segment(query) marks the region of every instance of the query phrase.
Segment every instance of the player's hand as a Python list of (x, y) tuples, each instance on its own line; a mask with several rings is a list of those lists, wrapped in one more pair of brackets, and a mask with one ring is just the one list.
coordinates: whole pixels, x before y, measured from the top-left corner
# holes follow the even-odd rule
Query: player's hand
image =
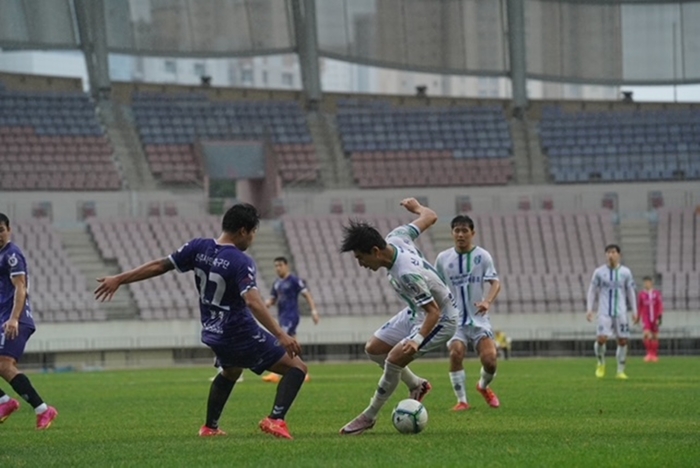
[(407, 198), (403, 199), (400, 203), (400, 205), (407, 209), (410, 213), (418, 214), (418, 209), (423, 206), (416, 200), (417, 199), (410, 197), (412, 198)]
[(593, 311), (588, 311), (586, 314), (586, 318), (588, 322), (592, 322), (593, 319), (595, 315), (595, 312)]
[(4, 333), (8, 339), (12, 340), (18, 336), (18, 331), (19, 325), (17, 319), (11, 318), (5, 322), (2, 326)]
[(110, 277), (97, 278), (97, 282), (100, 283), (94, 292), (95, 296), (95, 299), (101, 302), (110, 301), (113, 297), (113, 296), (120, 286), (120, 282), (117, 276), (108, 276)]
[(418, 350), (419, 346), (419, 344), (412, 340), (408, 339), (407, 339), (403, 341), (402, 350), (406, 355), (411, 356), (415, 354)]
[(476, 302), (473, 304), (477, 307), (476, 314), (478, 315), (482, 315), (486, 314), (489, 310), (490, 306), (490, 302), (486, 301), (482, 301), (480, 302)]
[(313, 310), (311, 311), (312, 319), (315, 325), (319, 323), (320, 319), (320, 317), (317, 311), (315, 310)]
[(285, 348), (290, 357), (292, 358), (301, 354), (301, 348), (299, 344), (296, 339), (292, 337), (285, 333), (283, 333), (278, 339), (281, 346)]

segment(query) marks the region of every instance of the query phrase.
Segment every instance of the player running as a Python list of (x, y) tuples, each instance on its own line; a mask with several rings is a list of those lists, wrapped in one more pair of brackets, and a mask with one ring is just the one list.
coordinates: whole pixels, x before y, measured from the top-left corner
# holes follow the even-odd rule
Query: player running
[(599, 379), (605, 376), (605, 355), (607, 339), (614, 335), (617, 339), (617, 371), (616, 378), (621, 379), (627, 379), (625, 372), (628, 339), (630, 335), (630, 329), (627, 314), (627, 308), (628, 302), (632, 309), (634, 323), (638, 323), (637, 304), (634, 281), (630, 269), (620, 264), (620, 247), (614, 243), (605, 247), (607, 263), (597, 268), (593, 274), (587, 296), (587, 312), (586, 317), (589, 322), (593, 320), (595, 313), (593, 309), (596, 298), (598, 302), (598, 313), (597, 340), (594, 345), (594, 349), (598, 362), (595, 374)]
[[(499, 400), (489, 385), (495, 376), (497, 367), (497, 350), (488, 313), (490, 306), (496, 298), (501, 288), (493, 260), (489, 252), (473, 243), (475, 233), (473, 220), (467, 216), (459, 215), (451, 221), (451, 231), (455, 246), (438, 254), (435, 265), (438, 272), (444, 278), (457, 302), (460, 313), (459, 325), (455, 334), (447, 343), (450, 353), (450, 380), (458, 402), (452, 410), (461, 411), (469, 409), (466, 391), (466, 376), (463, 363), (468, 343), (472, 343), (480, 358), (482, 366), (480, 373), (481, 377), (475, 388), (492, 408), (500, 407)], [(484, 294), (484, 282), (489, 283), (488, 295)]]
[(359, 415), (340, 430), (340, 435), (357, 435), (374, 427), (379, 412), (394, 392), (401, 380), (409, 386), (411, 398), (421, 401), (431, 389), (430, 383), (412, 373), (407, 367), (410, 362), (430, 351), (441, 348), (455, 333), (459, 313), (450, 290), (438, 273), (423, 257), (414, 244), (416, 238), (436, 222), (437, 216), (433, 210), (423, 206), (415, 198), (408, 198), (401, 202), (402, 206), (419, 217), (410, 224), (396, 228), (383, 238), (377, 230), (364, 222), (353, 221), (345, 228), (341, 252), (353, 252), (360, 266), (375, 271), (386, 267), (389, 281), (394, 289), (408, 305), (376, 332), (366, 345), (365, 350), (369, 358), (383, 367), (383, 374), (368, 407)]
[(657, 362), (659, 343), (658, 339), (659, 327), (661, 325), (663, 310), (663, 302), (661, 292), (655, 289), (652, 278), (646, 275), (643, 280), (645, 289), (638, 294), (638, 311), (643, 324), (643, 335), (644, 345), (647, 351), (644, 362)]
[[(36, 428), (42, 430), (49, 428), (58, 414), (56, 409), (44, 403), (27, 376), (18, 370), (17, 363), (22, 357), (27, 342), (36, 329), (29, 298), (29, 273), (24, 255), (18, 246), (11, 242), (10, 219), (4, 214), (0, 213), (0, 323), (3, 327), (0, 331), (0, 376), (24, 399), (33, 407), (37, 417)], [(19, 401), (10, 397), (0, 389), (0, 424), (21, 407)]]
[[(293, 337), (296, 337), (296, 329), (300, 320), (300, 314), (298, 300), (300, 293), (308, 303), (311, 310), (311, 314), (314, 324), (318, 324), (320, 319), (313, 298), (304, 281), (296, 276), (291, 274), (287, 258), (283, 257), (278, 257), (274, 259), (274, 265), (278, 278), (273, 285), (271, 291), (271, 297), (265, 303), (268, 308), (277, 305), (278, 309), (278, 320), (281, 327), (286, 333)], [(276, 383), (280, 381), (280, 376), (274, 373), (270, 373), (262, 378), (263, 381)], [(309, 380), (308, 373), (305, 381)]]
[[(110, 300), (120, 286), (155, 277), (176, 269), (180, 272), (193, 271), (200, 302), (202, 330), (201, 341), (212, 349), (222, 370), (212, 382), (208, 400), (206, 422), (199, 431), (201, 437), (226, 435), (219, 427), (219, 419), (237, 379), (245, 367), (260, 375), (265, 369), (284, 375), (279, 384), (271, 413), (258, 424), (262, 430), (277, 437), (292, 439), (284, 419), (303, 383), (307, 370), (305, 363), (299, 358), (300, 348), (296, 340), (284, 332), (268, 312), (257, 288), (255, 262), (243, 252), (253, 243), (259, 222), (259, 214), (254, 206), (247, 204), (238, 204), (230, 208), (224, 215), (221, 234), (217, 239), (196, 238), (183, 245), (179, 250), (168, 257), (152, 261), (134, 269), (117, 275), (98, 279), (99, 285), (95, 292), (96, 300)], [(258, 326), (256, 318), (269, 332)]]

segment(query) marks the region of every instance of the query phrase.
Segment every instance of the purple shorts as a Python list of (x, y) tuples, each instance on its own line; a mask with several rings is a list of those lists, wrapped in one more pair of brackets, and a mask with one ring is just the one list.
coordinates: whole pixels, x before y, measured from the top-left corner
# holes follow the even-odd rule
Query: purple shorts
[(236, 340), (230, 344), (207, 344), (214, 352), (216, 356), (216, 361), (215, 366), (224, 368), (235, 367), (249, 369), (259, 375), (268, 369), (283, 357), (286, 351), (275, 337), (263, 329), (259, 328), (257, 333), (243, 340)]
[(285, 317), (279, 317), (279, 323), (280, 327), (289, 335), (293, 337), (296, 336), (296, 330), (300, 320), (299, 316)]
[(9, 339), (5, 334), (0, 331), (0, 356), (8, 356), (13, 358), (18, 362), (23, 355), (26, 344), (31, 336), (35, 331), (35, 329), (25, 326), (20, 323), (18, 336), (13, 339)]

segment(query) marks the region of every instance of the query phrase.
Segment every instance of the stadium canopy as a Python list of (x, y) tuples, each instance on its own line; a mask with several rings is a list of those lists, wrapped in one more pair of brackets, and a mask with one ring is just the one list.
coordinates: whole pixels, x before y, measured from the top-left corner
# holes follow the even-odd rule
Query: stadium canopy
[(299, 55), (305, 90), (312, 99), (320, 97), (319, 56), (360, 64), (439, 74), (511, 77), (516, 105), (526, 103), (525, 84), (527, 79), (571, 83), (615, 85), (655, 85), (700, 83), (700, 1), (624, 0), (202, 0), (0, 0), (0, 47), (4, 49), (81, 49), (85, 53), (93, 90), (110, 87), (106, 54), (188, 57), (236, 57), (294, 53)]

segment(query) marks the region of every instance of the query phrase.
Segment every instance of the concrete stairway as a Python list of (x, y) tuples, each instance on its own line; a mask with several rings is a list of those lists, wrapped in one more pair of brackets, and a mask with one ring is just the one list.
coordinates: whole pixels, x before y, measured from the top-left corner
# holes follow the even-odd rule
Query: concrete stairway
[[(290, 253), (288, 245), (280, 222), (264, 220), (260, 225), (254, 243), (250, 249), (250, 253), (255, 260), (260, 274), (268, 286), (271, 286), (277, 277), (274, 267), (274, 258), (281, 256), (285, 257), (290, 261), (290, 265), (294, 271), (293, 259)], [(270, 291), (262, 291), (263, 297), (267, 297)]]
[(537, 123), (526, 119), (525, 121), (527, 142), (530, 167), (530, 182), (533, 184), (544, 184), (548, 183), (548, 162), (541, 149), (540, 141)]
[(620, 246), (622, 250), (622, 263), (631, 269), (633, 274), (638, 288), (641, 287), (643, 277), (648, 275), (653, 277), (654, 269), (654, 252), (652, 238), (652, 230), (648, 219), (644, 218), (625, 218), (620, 221), (619, 227), (620, 241)]
[(352, 177), (352, 173), (350, 164), (343, 152), (333, 120), (332, 116), (319, 112), (309, 112), (307, 119), (321, 168), (321, 176), (323, 181), (323, 185), (328, 189), (348, 188), (354, 186)]
[[(103, 260), (92, 237), (84, 228), (74, 228), (67, 230), (60, 230), (61, 241), (70, 259), (85, 276), (87, 289), (93, 291), (97, 285), (95, 278), (118, 273), (121, 272), (116, 262), (108, 262)], [(118, 290), (111, 302), (99, 305), (107, 314), (107, 319), (125, 319), (134, 318), (137, 314), (137, 308), (127, 285)]]
[(514, 118), (510, 120), (510, 126), (513, 143), (514, 169), (514, 182), (519, 185), (522, 185), (531, 183), (530, 172), (530, 161), (526, 123), (522, 120)]

